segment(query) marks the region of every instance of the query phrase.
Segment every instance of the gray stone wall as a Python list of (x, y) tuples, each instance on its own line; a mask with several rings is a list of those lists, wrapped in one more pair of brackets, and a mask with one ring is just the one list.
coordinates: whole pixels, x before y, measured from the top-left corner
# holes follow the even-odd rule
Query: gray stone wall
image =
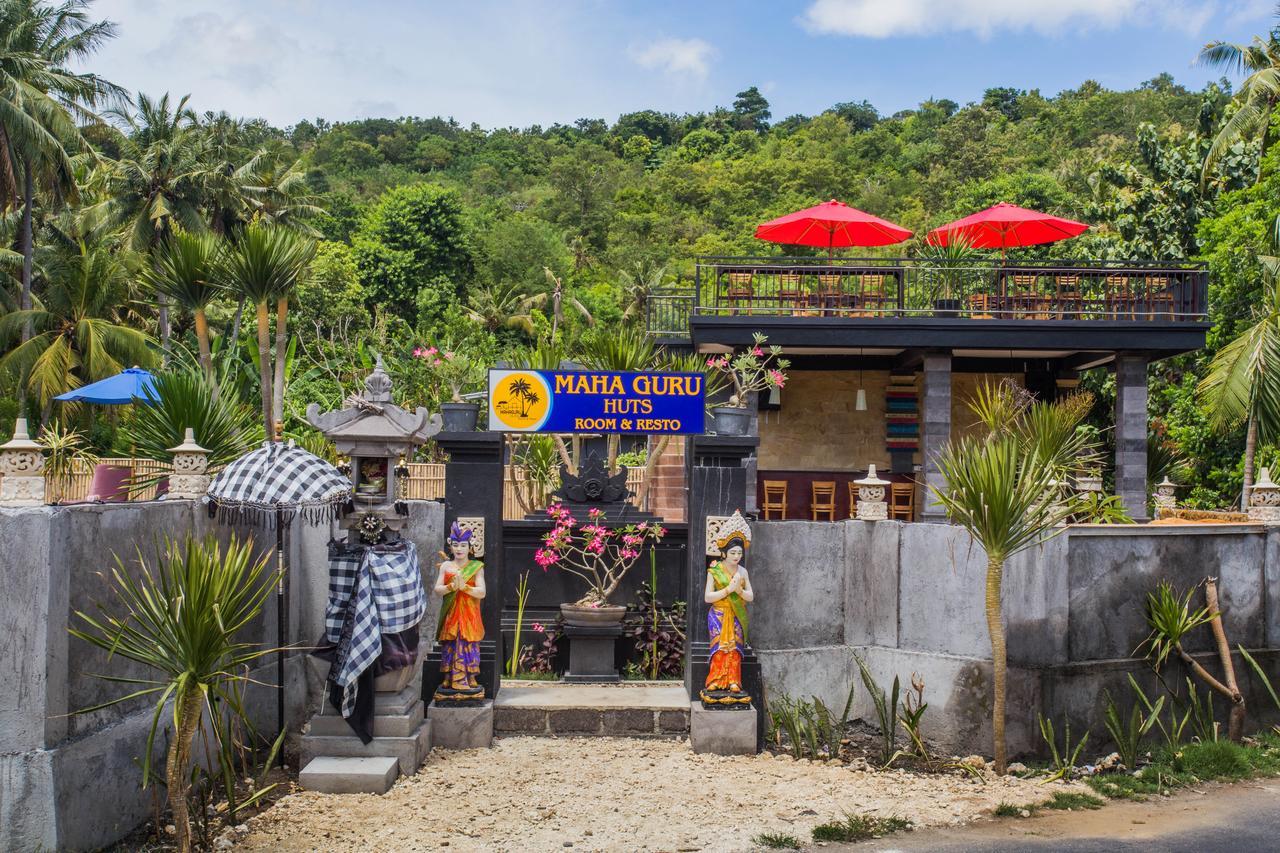
[[(0, 574), (6, 593), (0, 597), (0, 622), (6, 633), (0, 648), (0, 714), (0, 850), (95, 849), (122, 837), (151, 813), (151, 794), (140, 790), (138, 765), (150, 720), (146, 698), (86, 714), (72, 714), (128, 691), (128, 685), (106, 682), (95, 674), (141, 675), (141, 668), (99, 651), (67, 634), (76, 610), (96, 614), (98, 602), (108, 599), (109, 582), (99, 573), (109, 573), (119, 555), (127, 572), (136, 574), (138, 550), (150, 557), (164, 536), (213, 535), (225, 542), (234, 531), (209, 519), (203, 507), (187, 500), (0, 510)], [(289, 535), (290, 571), (289, 643), (310, 647), (320, 635), (327, 588), (327, 528), (298, 524)], [(303, 651), (291, 654), (286, 667), (286, 720), (298, 727), (319, 701), (322, 676), (312, 677)], [(409, 536), (417, 543), (428, 573), (443, 539), (443, 506), (437, 502), (410, 502)], [(246, 702), (260, 730), (272, 732), (276, 724), (275, 665), (273, 657), (253, 674), (267, 685), (250, 686)], [(276, 644), (276, 603), (273, 595), (247, 633), (247, 640)], [(274, 533), (244, 529), (235, 533), (255, 536), (265, 549), (274, 546)]]
[[(990, 751), (990, 646), (985, 619), (986, 555), (963, 530), (951, 525), (842, 522), (758, 522), (748, 564), (758, 596), (753, 608), (751, 642), (762, 662), (768, 692), (818, 697), (838, 711), (858, 677), (853, 655), (860, 655), (884, 687), (897, 675), (905, 687), (914, 671), (923, 677), (930, 706), (925, 718), (927, 737), (955, 752)], [(1100, 725), (1107, 690), (1128, 710), (1131, 672), (1153, 696), (1159, 685), (1148, 664), (1134, 654), (1148, 633), (1143, 611), (1146, 595), (1163, 579), (1185, 591), (1209, 576), (1217, 576), (1228, 639), (1254, 651), (1280, 681), (1280, 612), (1280, 535), (1253, 525), (1164, 527), (1077, 527), (1014, 557), (1005, 567), (1003, 588), (1009, 661), (1008, 741), (1012, 752), (1039, 752), (1038, 713), (1070, 720), (1074, 732), (1093, 727), (1098, 750), (1106, 736)], [(1261, 726), (1276, 716), (1272, 703), (1239, 659), (1236, 673), (1249, 697), (1251, 725)], [(1187, 645), (1192, 652), (1205, 654), (1211, 672), (1219, 669), (1206, 629)], [(874, 720), (869, 698), (859, 682), (855, 690), (855, 715)], [(1172, 664), (1164, 675), (1171, 684), (1182, 684), (1181, 667)]]

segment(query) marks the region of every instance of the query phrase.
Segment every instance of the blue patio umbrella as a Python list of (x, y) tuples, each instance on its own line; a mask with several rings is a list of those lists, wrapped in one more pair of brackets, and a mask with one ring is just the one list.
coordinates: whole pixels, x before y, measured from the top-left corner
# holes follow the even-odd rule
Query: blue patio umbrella
[(137, 366), (126, 369), (121, 373), (54, 397), (55, 400), (66, 402), (86, 402), (105, 405), (121, 405), (139, 402), (151, 405), (158, 396), (154, 390), (154, 375), (150, 372)]

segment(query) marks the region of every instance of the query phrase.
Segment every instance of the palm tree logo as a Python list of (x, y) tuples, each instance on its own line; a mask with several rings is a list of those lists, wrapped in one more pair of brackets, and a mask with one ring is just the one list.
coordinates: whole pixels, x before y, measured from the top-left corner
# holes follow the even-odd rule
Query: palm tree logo
[(517, 377), (508, 385), (508, 392), (509, 396), (518, 398), (520, 402), (520, 412), (519, 417), (523, 419), (528, 418), (530, 406), (537, 404), (541, 398), (533, 391), (529, 382), (525, 377)]

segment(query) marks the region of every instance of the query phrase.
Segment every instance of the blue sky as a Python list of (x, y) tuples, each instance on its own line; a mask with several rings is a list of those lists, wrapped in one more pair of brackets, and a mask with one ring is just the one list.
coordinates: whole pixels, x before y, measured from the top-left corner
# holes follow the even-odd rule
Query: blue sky
[(1195, 89), (1219, 75), (1192, 62), (1208, 39), (1245, 40), (1270, 28), (1276, 4), (1268, 0), (804, 0), (800, 2), (617, 2), (574, 0), (509, 2), (398, 0), (98, 0), (94, 13), (118, 22), (121, 35), (88, 64), (92, 69), (134, 91), (191, 93), (193, 107), (266, 118), (281, 127), (317, 115), (332, 120), (438, 114), (485, 126), (566, 123), (583, 116), (614, 119), (621, 113), (646, 107), (681, 113), (730, 104), (736, 91), (757, 84), (772, 103), (775, 118), (819, 112), (835, 102), (868, 99), (885, 115), (932, 97), (974, 101), (990, 86), (1010, 85), (1055, 93), (1091, 78), (1110, 88), (1129, 88), (1165, 70)]

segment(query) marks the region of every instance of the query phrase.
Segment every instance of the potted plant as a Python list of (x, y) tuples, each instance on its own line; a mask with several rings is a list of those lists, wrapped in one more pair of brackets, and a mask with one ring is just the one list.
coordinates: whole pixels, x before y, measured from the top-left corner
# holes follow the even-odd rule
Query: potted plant
[(441, 415), (444, 430), (450, 432), (466, 432), (475, 430), (478, 422), (479, 403), (465, 401), (463, 395), (479, 389), (483, 378), (483, 366), (465, 354), (429, 345), (425, 347), (416, 347), (412, 354), (414, 358), (419, 359), (429, 368), (442, 390), (447, 391), (449, 400), (440, 404)]
[(962, 298), (979, 274), (975, 266), (977, 253), (965, 235), (957, 234), (945, 245), (925, 244), (921, 249), (921, 257), (924, 262), (923, 271), (926, 289), (936, 317), (957, 317), (962, 307)]
[(535, 562), (546, 571), (555, 566), (580, 578), (588, 584), (587, 592), (574, 603), (560, 605), (566, 626), (575, 626), (620, 624), (626, 609), (623, 605), (610, 604), (609, 599), (646, 547), (653, 547), (666, 535), (666, 529), (650, 521), (610, 528), (604, 524), (604, 512), (598, 508), (590, 508), (586, 523), (580, 523), (570, 510), (557, 502), (547, 508), (546, 513), (553, 523), (552, 530), (543, 537), (543, 546), (535, 553)]
[(750, 414), (747, 409), (752, 394), (784, 387), (787, 378), (784, 372), (790, 363), (781, 357), (781, 347), (767, 345), (766, 335), (756, 332), (753, 347), (735, 356), (725, 355), (708, 357), (706, 367), (710, 372), (718, 373), (727, 378), (733, 389), (726, 405), (711, 407), (714, 433), (720, 435), (746, 435), (750, 421)]

